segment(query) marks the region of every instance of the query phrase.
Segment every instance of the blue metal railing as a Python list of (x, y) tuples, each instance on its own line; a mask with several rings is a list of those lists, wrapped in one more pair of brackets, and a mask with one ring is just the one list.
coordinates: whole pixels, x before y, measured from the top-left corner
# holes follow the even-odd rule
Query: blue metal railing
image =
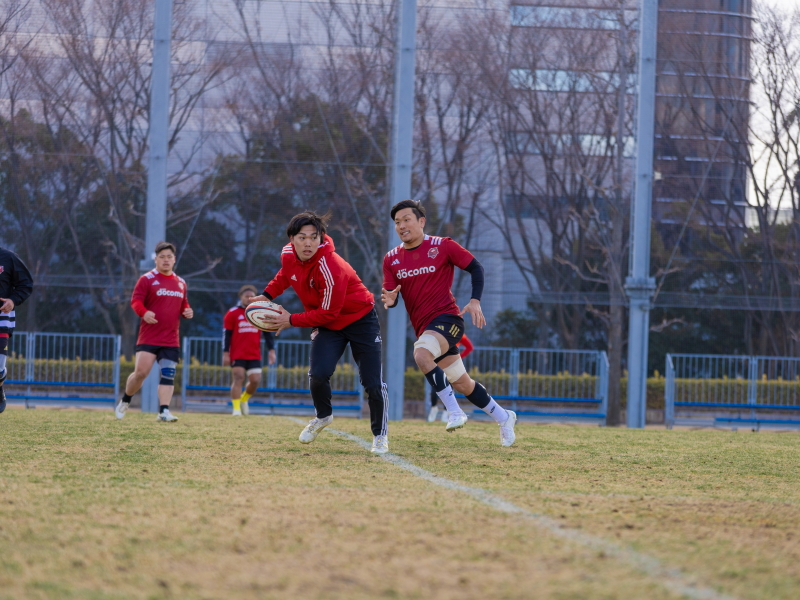
[(121, 339), (119, 335), (15, 332), (9, 340), (8, 353), (8, 374), (5, 384), (7, 398), (13, 402), (23, 401), (26, 407), (37, 404), (114, 403), (119, 396), (120, 362)]
[[(540, 420), (579, 420), (605, 423), (608, 403), (608, 358), (604, 351), (561, 350), (490, 347), (477, 347), (464, 361), (466, 367), (479, 382), (483, 373), (488, 378), (484, 383), (492, 397), (516, 411), (518, 415)], [(431, 391), (426, 382), (426, 402)], [(473, 413), (479, 416), (483, 413), (474, 409)]]
[[(262, 371), (262, 382), (250, 404), (250, 408), (256, 412), (313, 412), (308, 385), (308, 368), (310, 361), (310, 341), (279, 340), (275, 342), (276, 362), (274, 366), (267, 365), (267, 351), (262, 341), (263, 366)], [(226, 411), (230, 403), (231, 375), (229, 367), (222, 367), (222, 338), (198, 337), (186, 337), (183, 342), (182, 403), (183, 410)], [(334, 410), (351, 412), (361, 416), (363, 408), (363, 389), (360, 384), (358, 370), (348, 349), (340, 361), (331, 380), (334, 398)]]
[(734, 426), (738, 424), (760, 426), (777, 426), (800, 427), (800, 420), (794, 418), (795, 411), (800, 411), (800, 359), (787, 357), (687, 354), (668, 354), (666, 358), (665, 421), (668, 428), (678, 425), (713, 425)]

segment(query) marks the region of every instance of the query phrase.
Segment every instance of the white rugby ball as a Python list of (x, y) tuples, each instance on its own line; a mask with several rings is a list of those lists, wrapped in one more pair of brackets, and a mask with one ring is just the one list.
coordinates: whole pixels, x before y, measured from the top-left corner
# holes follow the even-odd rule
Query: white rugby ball
[(282, 307), (279, 305), (270, 301), (256, 301), (249, 304), (245, 309), (245, 315), (247, 319), (252, 325), (261, 330), (271, 332), (275, 331), (279, 328), (271, 322), (267, 320), (267, 316), (281, 313)]

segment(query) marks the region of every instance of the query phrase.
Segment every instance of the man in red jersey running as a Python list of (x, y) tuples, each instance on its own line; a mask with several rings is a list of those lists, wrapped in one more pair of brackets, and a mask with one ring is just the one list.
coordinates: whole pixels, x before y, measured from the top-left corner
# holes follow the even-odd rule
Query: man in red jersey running
[[(383, 264), (384, 280), (381, 299), (387, 309), (395, 306), (401, 292), (418, 340), (414, 345), (414, 359), (448, 411), (447, 431), (451, 432), (466, 425), (467, 417), (457, 402), (453, 389), (466, 396), (468, 400), (488, 414), (499, 424), (501, 445), (510, 447), (515, 441), (516, 413), (499, 406), (480, 383), (476, 382), (467, 374), (456, 345), (464, 333), (464, 314), (470, 313), (474, 325), (481, 329), (486, 323), (480, 304), (484, 283), (483, 268), (473, 255), (450, 238), (424, 235), (425, 212), (420, 202), (405, 200), (396, 204), (390, 212), (402, 244), (386, 253)], [(466, 271), (472, 276), (472, 298), (463, 310), (459, 310), (451, 290), (454, 274), (454, 266)]]
[(368, 398), (372, 431), (374, 438), (371, 451), (379, 455), (388, 452), (388, 389), (382, 378), (380, 325), (374, 306), (374, 296), (364, 285), (353, 268), (335, 252), (333, 241), (326, 233), (325, 219), (308, 210), (293, 217), (286, 231), (290, 241), (282, 250), (280, 270), (266, 287), (263, 296), (255, 297), (250, 301), (273, 300), (291, 286), (303, 304), (305, 312), (292, 314), (285, 310), (270, 319), (278, 326), (276, 334), (291, 326), (313, 328), (309, 374), (310, 390), (317, 414), (299, 435), (300, 443), (311, 443), (332, 420), (332, 393), (330, 379), (348, 343), (359, 369), (360, 378)]
[(135, 350), (135, 368), (127, 380), (124, 394), (115, 410), (116, 417), (121, 420), (129, 407), (133, 395), (140, 390), (144, 381), (157, 361), (162, 372), (158, 388), (159, 409), (158, 422), (173, 422), (179, 420), (168, 411), (173, 392), (176, 367), (180, 358), (179, 327), (181, 317), (189, 319), (193, 318), (193, 311), (189, 305), (186, 282), (172, 271), (176, 261), (176, 248), (172, 243), (160, 242), (155, 247), (155, 268), (139, 278), (132, 294), (131, 307), (142, 320)]
[[(228, 311), (223, 320), (223, 366), (232, 366), (232, 383), (231, 388), (232, 416), (249, 415), (249, 400), (255, 393), (262, 377), (262, 363), (261, 340), (263, 336), (268, 352), (268, 363), (272, 366), (276, 361), (276, 354), (272, 333), (260, 331), (247, 320), (245, 314), (245, 307), (256, 294), (256, 287), (248, 284), (241, 287), (239, 291), (239, 303)], [(247, 383), (243, 394), (242, 387), (246, 378)]]

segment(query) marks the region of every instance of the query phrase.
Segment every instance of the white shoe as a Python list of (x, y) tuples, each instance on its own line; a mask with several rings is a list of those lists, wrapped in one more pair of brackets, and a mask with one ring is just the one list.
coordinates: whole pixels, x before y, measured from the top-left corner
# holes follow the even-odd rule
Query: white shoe
[(448, 422), (449, 414), (447, 410), (445, 409), (444, 411), (443, 409), (440, 418), (441, 422), (447, 423)]
[(250, 414), (249, 407), (249, 402), (242, 402), (241, 405), (241, 414), (246, 416)]
[(242, 412), (243, 411), (234, 409), (231, 414), (233, 415), (231, 416), (242, 416)]
[(158, 414), (157, 419), (160, 422), (174, 422), (178, 421), (178, 417), (176, 417), (170, 413), (169, 409), (166, 409), (165, 411)]
[(436, 419), (439, 410), (437, 406), (432, 406), (429, 412), (427, 419), (428, 422), (434, 422)]
[(300, 443), (308, 444), (314, 441), (319, 433), (332, 422), (333, 416), (331, 415), (322, 419), (316, 418), (312, 419), (300, 434), (299, 439)]
[(123, 419), (130, 405), (129, 403), (126, 403), (121, 400), (116, 406), (115, 409), (115, 415), (117, 419)]
[(453, 413), (449, 415), (446, 427), (446, 432), (451, 432), (457, 429), (464, 427), (468, 419), (468, 417), (463, 411), (459, 413)]
[(388, 442), (388, 435), (378, 435), (374, 437), (373, 446), (372, 444), (371, 452), (375, 454), (384, 454), (389, 451)]
[(514, 429), (517, 421), (517, 416), (515, 412), (507, 409), (508, 419), (500, 427), (500, 436), (501, 446), (508, 447), (512, 446), (514, 443), (516, 438)]

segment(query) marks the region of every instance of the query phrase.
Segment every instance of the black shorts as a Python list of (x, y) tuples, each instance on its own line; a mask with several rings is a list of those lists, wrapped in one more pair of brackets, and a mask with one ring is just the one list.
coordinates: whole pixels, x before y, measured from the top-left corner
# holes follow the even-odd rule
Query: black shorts
[(444, 336), (449, 345), (449, 349), (443, 354), (434, 360), (437, 363), (449, 356), (456, 356), (460, 354), (457, 344), (463, 336), (465, 331), (465, 324), (463, 318), (457, 315), (449, 314), (444, 314), (435, 318), (425, 327), (425, 331), (432, 331)]
[(240, 367), (245, 369), (248, 373), (252, 370), (257, 370), (261, 371), (263, 365), (261, 360), (257, 359), (236, 359), (232, 361), (231, 366), (232, 368), (236, 367)]
[(180, 362), (180, 347), (169, 347), (144, 344), (139, 344), (135, 346), (135, 352), (139, 352), (141, 351), (150, 353), (156, 355), (156, 360), (159, 361), (163, 359), (170, 360), (176, 363)]

